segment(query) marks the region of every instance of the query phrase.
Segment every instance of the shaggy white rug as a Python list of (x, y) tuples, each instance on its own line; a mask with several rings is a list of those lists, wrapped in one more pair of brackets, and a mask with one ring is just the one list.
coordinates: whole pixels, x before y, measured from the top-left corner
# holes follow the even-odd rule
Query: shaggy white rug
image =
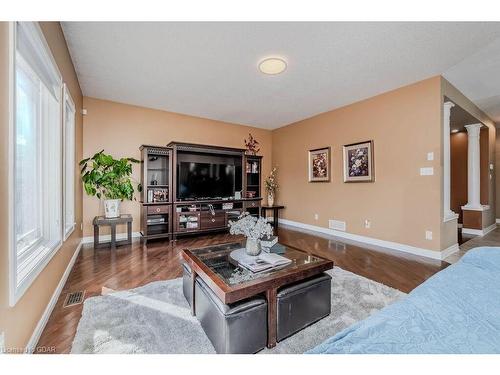
[[(182, 278), (155, 282), (133, 289), (85, 299), (82, 315), (72, 347), (71, 353), (215, 353), (214, 349), (196, 318), (191, 316), (189, 306), (182, 293)], [(280, 342), (272, 350), (266, 349), (260, 352), (265, 354), (286, 353), (291, 354), (302, 353), (314, 347), (343, 329), (368, 316), (404, 296), (402, 292), (336, 267), (328, 272), (332, 277), (332, 310), (329, 316)]]

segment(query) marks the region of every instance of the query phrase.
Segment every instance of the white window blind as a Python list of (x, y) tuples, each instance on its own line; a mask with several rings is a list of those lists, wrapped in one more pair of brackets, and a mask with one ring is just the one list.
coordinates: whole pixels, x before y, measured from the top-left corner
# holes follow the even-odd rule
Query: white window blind
[(62, 161), (61, 128), (61, 77), (55, 65), (42, 33), (36, 23), (15, 23), (14, 33), (15, 37), (13, 91), (14, 105), (12, 159), (13, 177), (12, 187), (14, 200), (12, 209), (13, 233), (11, 265), (11, 306), (16, 302), (42, 270), (62, 243), (62, 226), (61, 222), (62, 204), (62, 182), (61, 165)]

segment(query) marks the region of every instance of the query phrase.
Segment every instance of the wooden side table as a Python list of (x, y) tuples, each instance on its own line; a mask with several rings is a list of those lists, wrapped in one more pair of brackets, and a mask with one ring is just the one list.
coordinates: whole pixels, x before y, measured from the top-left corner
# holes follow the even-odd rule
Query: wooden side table
[[(109, 225), (111, 229), (111, 248), (114, 249), (118, 245), (126, 245), (131, 244), (132, 240), (132, 223), (133, 219), (130, 214), (123, 214), (116, 218), (106, 218), (103, 216), (97, 216), (93, 219), (94, 233), (94, 250), (105, 245), (99, 243), (99, 227), (105, 225)], [(127, 239), (125, 240), (116, 241), (116, 224), (123, 224), (127, 223)]]
[(261, 208), (261, 216), (265, 218), (266, 218), (266, 213), (269, 209), (273, 212), (273, 226), (275, 234), (276, 235), (277, 234), (278, 226), (278, 220), (279, 210), (283, 209), (286, 207), (282, 205), (276, 205), (270, 206), (266, 205), (262, 205)]

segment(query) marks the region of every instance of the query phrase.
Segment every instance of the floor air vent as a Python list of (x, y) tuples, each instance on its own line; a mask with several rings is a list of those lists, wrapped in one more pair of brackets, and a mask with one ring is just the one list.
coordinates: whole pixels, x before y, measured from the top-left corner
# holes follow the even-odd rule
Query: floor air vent
[(76, 292), (68, 293), (65, 300), (63, 307), (68, 307), (80, 304), (82, 303), (85, 295), (85, 291), (78, 291)]

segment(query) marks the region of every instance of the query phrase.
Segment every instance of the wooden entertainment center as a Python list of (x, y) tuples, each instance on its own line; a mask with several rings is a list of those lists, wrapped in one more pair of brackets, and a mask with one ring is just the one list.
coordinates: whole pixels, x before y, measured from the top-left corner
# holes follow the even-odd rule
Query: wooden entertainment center
[[(165, 146), (140, 145), (141, 155), (141, 183), (143, 188), (140, 199), (142, 207), (141, 220), (141, 232), (144, 243), (151, 239), (168, 238), (173, 241), (180, 235), (204, 233), (215, 231), (227, 230), (229, 220), (236, 219), (244, 210), (255, 216), (260, 216), (261, 196), (261, 178), (262, 156), (254, 155), (246, 155), (244, 149), (222, 147), (176, 142), (172, 142)], [(179, 169), (182, 162), (187, 166), (193, 166), (197, 163), (218, 163), (226, 163), (234, 174), (234, 183), (232, 187), (235, 192), (232, 196), (216, 197), (211, 196), (199, 197), (182, 197), (187, 194), (185, 186), (179, 189)]]

